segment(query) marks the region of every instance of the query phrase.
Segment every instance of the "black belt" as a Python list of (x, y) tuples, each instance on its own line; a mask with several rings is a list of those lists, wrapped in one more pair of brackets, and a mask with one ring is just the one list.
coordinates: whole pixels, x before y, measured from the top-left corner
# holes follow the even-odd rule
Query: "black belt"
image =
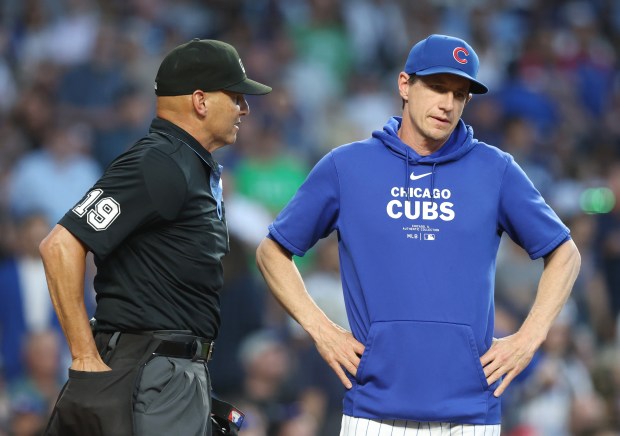
[(161, 338), (156, 335), (153, 335), (159, 339), (160, 339), (160, 343), (153, 353), (153, 355), (182, 358), (187, 358), (197, 362), (198, 360), (207, 361), (211, 360), (215, 342), (203, 338), (197, 337), (190, 341), (189, 342), (165, 339)]
[[(150, 336), (161, 341), (152, 355), (190, 359), (193, 361), (210, 361), (214, 350), (215, 341), (188, 334), (190, 332), (185, 330), (180, 331), (172, 330), (157, 330), (153, 331), (128, 331), (123, 333)], [(117, 331), (112, 334), (107, 348), (112, 349), (115, 347), (119, 337), (122, 332)], [(93, 317), (90, 322), (94, 334), (100, 331), (96, 328), (96, 321)]]

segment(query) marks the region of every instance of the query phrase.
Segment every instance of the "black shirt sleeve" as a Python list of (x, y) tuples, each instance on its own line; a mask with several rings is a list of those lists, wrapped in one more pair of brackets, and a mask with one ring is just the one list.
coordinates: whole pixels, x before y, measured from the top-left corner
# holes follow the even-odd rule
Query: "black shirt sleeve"
[(155, 148), (137, 145), (111, 165), (102, 177), (94, 186), (59, 222), (86, 245), (98, 258), (103, 259), (108, 255), (131, 234), (141, 227), (155, 225), (159, 222), (173, 220), (178, 214), (185, 199), (187, 188), (186, 178), (176, 162), (165, 153)]

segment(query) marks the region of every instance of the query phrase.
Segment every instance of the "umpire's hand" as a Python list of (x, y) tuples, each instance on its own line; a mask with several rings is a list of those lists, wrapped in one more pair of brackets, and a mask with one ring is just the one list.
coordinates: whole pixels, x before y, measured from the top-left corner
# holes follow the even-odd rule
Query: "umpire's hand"
[(111, 368), (104, 363), (98, 355), (97, 356), (89, 357), (77, 358), (73, 359), (71, 367), (72, 370), (88, 372), (100, 372), (111, 371)]

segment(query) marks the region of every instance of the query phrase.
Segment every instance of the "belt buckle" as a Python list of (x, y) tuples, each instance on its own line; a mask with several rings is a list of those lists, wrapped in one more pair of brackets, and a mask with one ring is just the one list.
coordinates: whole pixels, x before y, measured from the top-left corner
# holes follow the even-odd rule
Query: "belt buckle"
[(209, 361), (211, 360), (214, 349), (214, 341), (210, 341), (209, 345), (209, 349), (208, 351), (206, 360)]
[[(192, 353), (193, 355), (191, 359), (193, 361), (202, 360), (207, 361), (211, 360), (212, 355), (214, 347), (214, 341), (210, 341), (208, 346), (208, 350), (203, 350), (204, 345), (202, 341), (198, 338), (193, 340), (192, 349)], [(204, 356), (204, 351), (206, 351), (206, 356)]]

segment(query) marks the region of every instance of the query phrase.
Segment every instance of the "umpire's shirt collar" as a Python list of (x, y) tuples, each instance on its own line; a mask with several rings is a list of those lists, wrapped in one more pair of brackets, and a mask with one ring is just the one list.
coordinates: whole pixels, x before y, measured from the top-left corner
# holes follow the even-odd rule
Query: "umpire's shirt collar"
[(150, 133), (159, 133), (174, 138), (189, 147), (214, 171), (219, 173), (219, 166), (215, 161), (210, 152), (205, 149), (196, 139), (184, 130), (171, 122), (158, 117), (153, 119), (150, 128)]

